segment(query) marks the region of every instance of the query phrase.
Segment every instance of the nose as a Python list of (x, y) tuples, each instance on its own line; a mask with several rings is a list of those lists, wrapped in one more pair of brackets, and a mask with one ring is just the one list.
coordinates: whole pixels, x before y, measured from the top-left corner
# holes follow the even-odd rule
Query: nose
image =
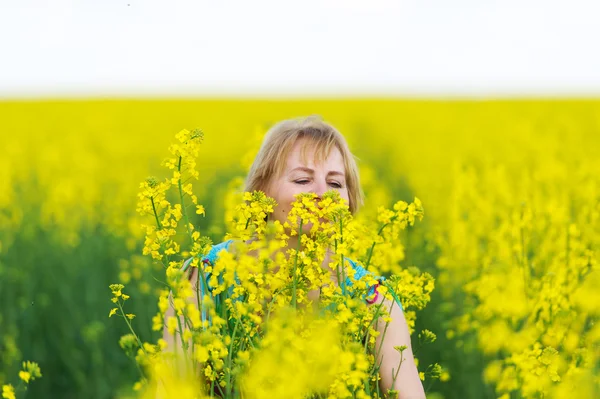
[(322, 196), (327, 190), (327, 182), (325, 181), (317, 181), (314, 187), (314, 193), (317, 195), (320, 200)]

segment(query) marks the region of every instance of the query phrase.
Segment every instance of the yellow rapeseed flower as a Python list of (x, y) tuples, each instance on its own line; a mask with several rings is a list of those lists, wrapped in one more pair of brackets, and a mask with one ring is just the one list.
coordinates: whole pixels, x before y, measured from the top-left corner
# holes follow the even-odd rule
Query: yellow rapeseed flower
[(10, 384), (6, 384), (2, 386), (2, 398), (5, 399), (16, 399), (16, 398), (13, 386)]
[(19, 374), (19, 378), (26, 383), (29, 383), (30, 377), (31, 379), (31, 375), (29, 372), (25, 371), (20, 371)]

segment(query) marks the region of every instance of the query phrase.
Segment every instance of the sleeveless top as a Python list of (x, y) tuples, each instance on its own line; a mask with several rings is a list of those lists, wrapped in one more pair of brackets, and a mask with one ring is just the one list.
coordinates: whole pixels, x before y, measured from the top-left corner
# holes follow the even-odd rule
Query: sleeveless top
[[(345, 258), (350, 264), (354, 271), (354, 279), (358, 280), (367, 275), (372, 275), (378, 282), (368, 287), (367, 294), (365, 293), (365, 301), (370, 304), (374, 303), (378, 300), (379, 294), (376, 288), (385, 281), (385, 277), (381, 276), (376, 276), (349, 258)], [(234, 240), (228, 240), (215, 245), (214, 245), (207, 255), (202, 258), (202, 263), (204, 264), (209, 263), (210, 265), (214, 265), (218, 258), (219, 253), (223, 250), (228, 250), (230, 244), (234, 242)], [(187, 273), (190, 264), (193, 259), (192, 257), (184, 262), (182, 270)], [(393, 291), (389, 290), (401, 310), (403, 310), (402, 304)], [(201, 317), (203, 322), (208, 319), (206, 312), (203, 308), (201, 311)], [(348, 277), (346, 277), (346, 286), (352, 286), (352, 280)], [(202, 283), (199, 288), (201, 298), (204, 295)], [(371, 299), (366, 299), (366, 298), (374, 294), (376, 295)], [(206, 276), (207, 282), (208, 280), (209, 274), (207, 272)]]

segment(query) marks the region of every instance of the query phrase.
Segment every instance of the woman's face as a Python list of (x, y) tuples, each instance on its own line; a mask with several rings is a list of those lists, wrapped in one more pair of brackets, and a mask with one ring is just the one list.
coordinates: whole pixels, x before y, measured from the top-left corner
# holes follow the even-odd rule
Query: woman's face
[[(349, 204), (349, 199), (343, 159), (341, 153), (338, 148), (334, 146), (326, 159), (319, 164), (315, 164), (315, 154), (313, 144), (306, 148), (306, 164), (302, 162), (301, 152), (306, 139), (297, 140), (288, 157), (284, 171), (281, 175), (272, 179), (267, 190), (266, 194), (276, 200), (277, 204), (271, 217), (284, 223), (287, 219), (292, 204), (295, 200), (294, 195), (300, 193), (313, 192), (320, 198), (328, 190), (337, 190), (342, 198)], [(303, 232), (307, 235), (313, 225), (311, 223), (303, 227)]]

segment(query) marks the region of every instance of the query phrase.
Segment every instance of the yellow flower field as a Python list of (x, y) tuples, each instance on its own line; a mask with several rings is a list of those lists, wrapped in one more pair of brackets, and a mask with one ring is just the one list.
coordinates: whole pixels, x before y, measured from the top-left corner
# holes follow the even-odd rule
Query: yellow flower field
[[(379, 246), (372, 267), (382, 273), (403, 275), (405, 287), (412, 287), (413, 266), (435, 277), (435, 289), (425, 310), (407, 310), (420, 371), (437, 362), (440, 381), (424, 376), (430, 398), (591, 398), (600, 396), (600, 291), (600, 155), (600, 100), (507, 101), (413, 101), (366, 100), (130, 100), (2, 102), (0, 108), (0, 383), (7, 395), (38, 397), (101, 397), (130, 396), (140, 376), (134, 362), (138, 342), (130, 337), (127, 323), (106, 316), (121, 313), (111, 306), (109, 284), (124, 284), (127, 298), (118, 290), (120, 300), (127, 300), (125, 317), (143, 342), (157, 342), (152, 318), (161, 311), (158, 301), (164, 271), (145, 251), (148, 220), (137, 213), (140, 184), (150, 175), (162, 180), (173, 177), (160, 165), (169, 155), (168, 148), (180, 130), (201, 128), (205, 135), (195, 163), (199, 173), (190, 192), (201, 206), (190, 221), (201, 235), (220, 243), (228, 231), (238, 189), (266, 130), (275, 122), (289, 117), (318, 114), (338, 128), (346, 137), (359, 162), (366, 201), (356, 220), (367, 225), (386, 215), (379, 207), (390, 208), (400, 200), (410, 202), (418, 196), (426, 212), (423, 220)], [(21, 367), (24, 360), (36, 361), (43, 375), (29, 383), (32, 371)], [(239, 351), (239, 362), (246, 362), (247, 352)], [(256, 362), (273, 362), (268, 353)], [(308, 347), (320, 348), (323, 343), (309, 341)], [(255, 371), (256, 381), (270, 377)], [(306, 370), (306, 382), (314, 377)]]

